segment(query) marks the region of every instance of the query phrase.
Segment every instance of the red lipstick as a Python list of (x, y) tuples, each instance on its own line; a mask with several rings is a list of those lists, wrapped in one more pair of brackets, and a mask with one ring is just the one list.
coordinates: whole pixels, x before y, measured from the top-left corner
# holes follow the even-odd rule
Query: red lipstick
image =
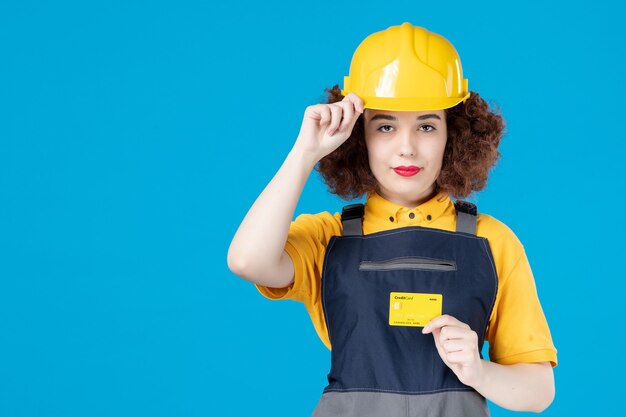
[(393, 169), (398, 174), (405, 177), (412, 176), (420, 172), (420, 168), (416, 166), (399, 166)]

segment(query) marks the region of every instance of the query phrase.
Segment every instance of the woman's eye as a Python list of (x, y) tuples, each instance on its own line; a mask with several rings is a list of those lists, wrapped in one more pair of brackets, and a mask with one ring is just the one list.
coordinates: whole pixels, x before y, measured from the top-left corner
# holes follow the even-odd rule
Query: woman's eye
[[(386, 128), (393, 129), (393, 127), (389, 125), (382, 125), (376, 130), (380, 131), (384, 133), (386, 133), (390, 132), (390, 130), (386, 130), (388, 129)], [(427, 130), (422, 130), (426, 132), (431, 132), (435, 130), (435, 128), (431, 125), (423, 125), (419, 127), (421, 128), (430, 128)]]

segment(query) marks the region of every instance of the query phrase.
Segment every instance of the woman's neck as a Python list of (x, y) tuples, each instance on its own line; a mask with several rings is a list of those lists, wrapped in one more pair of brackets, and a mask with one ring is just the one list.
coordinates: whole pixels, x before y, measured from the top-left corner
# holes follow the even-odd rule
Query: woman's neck
[(380, 196), (386, 200), (410, 209), (414, 208), (426, 202), (436, 196), (439, 193), (435, 187), (429, 192), (422, 196), (418, 196), (417, 198), (410, 198), (413, 196), (407, 196), (395, 195), (389, 194), (382, 190), (377, 187), (376, 191)]

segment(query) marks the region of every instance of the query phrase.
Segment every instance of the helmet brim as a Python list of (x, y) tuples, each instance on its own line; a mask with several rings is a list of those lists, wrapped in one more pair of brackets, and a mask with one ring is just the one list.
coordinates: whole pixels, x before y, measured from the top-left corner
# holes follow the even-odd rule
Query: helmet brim
[[(470, 92), (461, 97), (443, 98), (400, 98), (378, 97), (360, 97), (363, 101), (363, 107), (373, 109), (395, 111), (415, 111), (440, 110), (450, 108), (466, 100), (470, 97)], [(342, 95), (346, 96), (350, 91), (341, 90)]]

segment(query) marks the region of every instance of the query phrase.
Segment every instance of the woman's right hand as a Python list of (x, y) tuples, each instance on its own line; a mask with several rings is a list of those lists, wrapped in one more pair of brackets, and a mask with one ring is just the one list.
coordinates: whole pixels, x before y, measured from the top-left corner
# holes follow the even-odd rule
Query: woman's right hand
[(306, 108), (301, 128), (294, 147), (307, 154), (316, 162), (337, 149), (350, 135), (357, 119), (364, 112), (362, 99), (353, 93), (350, 93), (339, 102), (326, 104), (311, 105)]

